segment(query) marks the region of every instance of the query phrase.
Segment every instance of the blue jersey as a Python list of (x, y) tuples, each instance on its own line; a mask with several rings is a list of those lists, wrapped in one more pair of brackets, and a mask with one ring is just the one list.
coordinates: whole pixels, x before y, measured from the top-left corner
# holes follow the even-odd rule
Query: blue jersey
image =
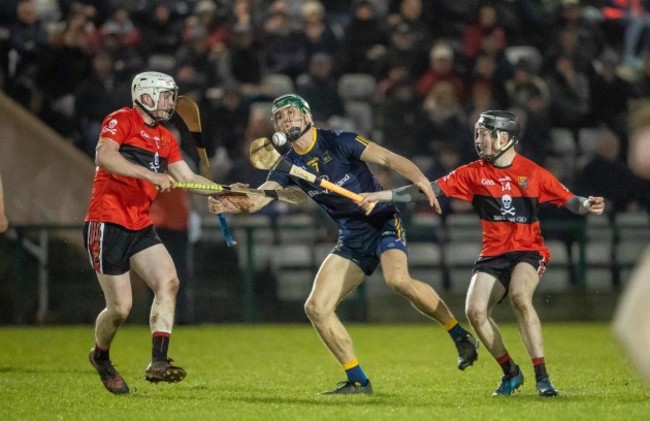
[[(303, 153), (299, 153), (292, 149), (283, 156), (291, 163), (333, 183), (345, 188), (355, 193), (372, 192), (383, 190), (369, 169), (367, 164), (359, 158), (370, 141), (362, 136), (350, 132), (322, 129), (314, 129), (315, 137), (309, 148)], [(271, 170), (266, 180), (278, 182), (281, 186), (297, 185), (319, 204), (322, 209), (337, 223), (341, 234), (353, 233), (371, 226), (377, 228), (386, 221), (393, 218), (398, 211), (392, 202), (379, 202), (368, 217), (354, 201), (278, 170)]]

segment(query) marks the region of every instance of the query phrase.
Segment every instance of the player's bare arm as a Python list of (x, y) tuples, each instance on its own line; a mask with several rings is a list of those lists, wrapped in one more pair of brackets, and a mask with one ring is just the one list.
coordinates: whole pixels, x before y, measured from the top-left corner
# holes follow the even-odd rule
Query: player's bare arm
[(363, 161), (374, 163), (391, 169), (412, 182), (415, 187), (421, 191), (426, 197), (429, 203), (437, 213), (441, 213), (441, 209), (434, 192), (429, 181), (417, 166), (413, 162), (374, 143), (370, 143), (360, 156)]
[[(239, 214), (243, 214), (254, 213), (271, 203), (273, 199), (259, 196), (230, 196), (232, 197), (209, 198), (209, 211), (216, 214), (226, 213)], [(269, 190), (279, 190), (283, 187), (275, 181), (267, 181), (258, 187), (258, 189)], [(235, 183), (231, 187), (249, 188), (249, 184)]]
[(570, 211), (576, 214), (583, 215), (589, 214), (600, 215), (604, 212), (605, 208), (605, 201), (603, 197), (598, 197), (590, 196), (588, 197), (574, 196), (565, 203), (565, 207)]
[(167, 191), (172, 188), (174, 184), (174, 180), (171, 175), (163, 173), (155, 173), (142, 166), (130, 162), (121, 155), (119, 151), (119, 144), (108, 138), (103, 137), (99, 139), (96, 149), (95, 158), (96, 165), (113, 174), (131, 177), (146, 180), (153, 184), (161, 191)]
[[(361, 193), (365, 200), (359, 204), (364, 209), (374, 203), (379, 202), (390, 202), (401, 203), (421, 201), (427, 201), (428, 199), (418, 186), (414, 185), (405, 186), (390, 190), (385, 190), (377, 192)], [(430, 183), (432, 189), (437, 197), (443, 195), (442, 191), (438, 184), (435, 181)]]

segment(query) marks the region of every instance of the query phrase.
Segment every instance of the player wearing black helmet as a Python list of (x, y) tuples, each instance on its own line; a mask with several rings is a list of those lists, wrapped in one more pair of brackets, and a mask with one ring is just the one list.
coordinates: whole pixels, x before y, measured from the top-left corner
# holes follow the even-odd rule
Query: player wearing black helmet
[[(538, 213), (539, 203), (549, 202), (579, 214), (602, 214), (605, 206), (603, 197), (576, 197), (545, 169), (517, 153), (513, 147), (518, 142), (519, 126), (516, 114), (507, 111), (491, 110), (482, 113), (475, 125), (475, 146), (480, 159), (459, 168), (431, 183), (436, 194), (471, 202), (480, 218), (483, 232), (482, 251), (475, 265), (466, 300), (466, 315), (482, 342), (504, 371), (501, 381), (493, 396), (509, 396), (524, 383), (524, 376), (518, 365), (510, 357), (497, 326), (491, 315), (492, 309), (507, 296), (518, 322), (520, 334), (534, 367), (537, 390), (540, 396), (556, 396), (558, 392), (551, 382), (546, 369), (540, 320), (533, 306), (532, 297), (550, 258), (550, 253), (542, 238)], [(416, 186), (408, 186), (390, 191), (367, 193), (364, 207), (378, 201), (404, 202), (423, 199)]]

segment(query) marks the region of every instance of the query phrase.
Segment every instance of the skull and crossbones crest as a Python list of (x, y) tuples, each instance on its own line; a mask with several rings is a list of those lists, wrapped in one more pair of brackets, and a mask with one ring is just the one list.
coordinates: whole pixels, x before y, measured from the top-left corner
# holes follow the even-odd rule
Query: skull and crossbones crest
[(501, 197), (502, 207), (499, 209), (502, 215), (506, 215), (515, 216), (515, 209), (513, 205), (513, 201), (511, 196), (509, 195), (505, 195)]

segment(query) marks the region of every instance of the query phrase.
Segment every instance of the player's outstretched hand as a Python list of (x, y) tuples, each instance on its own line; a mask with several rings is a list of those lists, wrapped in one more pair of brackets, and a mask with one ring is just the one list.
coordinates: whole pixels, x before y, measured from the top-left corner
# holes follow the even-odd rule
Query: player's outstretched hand
[(586, 206), (589, 213), (597, 215), (601, 215), (605, 209), (605, 200), (603, 197), (599, 197), (589, 196), (587, 200)]
[(434, 209), (436, 213), (441, 214), (442, 210), (430, 183), (427, 179), (414, 183), (423, 194), (428, 198), (429, 204)]
[(209, 196), (208, 201), (209, 211), (216, 214), (229, 213), (239, 214), (240, 213), (248, 213), (254, 205), (249, 196), (241, 195), (243, 196)]

